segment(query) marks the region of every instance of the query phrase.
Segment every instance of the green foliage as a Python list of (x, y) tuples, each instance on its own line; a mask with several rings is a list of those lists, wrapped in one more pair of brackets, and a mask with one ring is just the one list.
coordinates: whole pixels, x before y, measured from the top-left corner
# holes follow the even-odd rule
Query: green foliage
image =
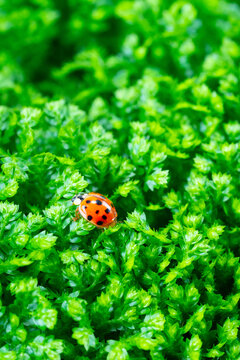
[[(239, 173), (240, 169), (239, 143), (240, 139), (239, 65), (240, 55), (240, 7), (237, 0), (170, 1), (164, 0), (84, 0), (59, 1), (49, 0), (1, 0), (0, 21), (1, 48), (0, 53), (0, 348), (0, 359), (17, 360), (43, 359), (58, 360), (128, 360), (161, 360), (240, 359), (239, 325), (240, 275), (239, 251), (240, 219)], [(77, 192), (101, 192), (113, 201), (117, 209), (119, 224), (102, 231), (82, 219), (73, 223), (74, 209), (70, 200)]]

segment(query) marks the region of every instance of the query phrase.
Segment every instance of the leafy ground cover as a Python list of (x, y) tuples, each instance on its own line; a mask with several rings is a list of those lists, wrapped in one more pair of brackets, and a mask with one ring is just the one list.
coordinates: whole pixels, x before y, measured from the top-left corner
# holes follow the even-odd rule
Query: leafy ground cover
[[(238, 1), (208, 0), (181, 1), (153, 0), (69, 0), (1, 0), (0, 19), (1, 48), (0, 53), (0, 277), (0, 359), (17, 360), (42, 359), (157, 360), (240, 359), (240, 345), (238, 336), (240, 287), (239, 243), (240, 230), (239, 163), (240, 125), (239, 121), (240, 9)], [(116, 206), (121, 222), (103, 232), (83, 220), (72, 222), (74, 211), (70, 199), (80, 191), (96, 191), (109, 196)]]

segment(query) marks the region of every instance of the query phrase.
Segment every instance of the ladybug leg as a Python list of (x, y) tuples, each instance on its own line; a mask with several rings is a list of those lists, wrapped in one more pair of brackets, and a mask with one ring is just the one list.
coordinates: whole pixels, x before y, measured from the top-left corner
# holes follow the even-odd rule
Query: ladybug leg
[(78, 206), (75, 212), (75, 218), (74, 216), (73, 221), (77, 221), (80, 217), (80, 214)]

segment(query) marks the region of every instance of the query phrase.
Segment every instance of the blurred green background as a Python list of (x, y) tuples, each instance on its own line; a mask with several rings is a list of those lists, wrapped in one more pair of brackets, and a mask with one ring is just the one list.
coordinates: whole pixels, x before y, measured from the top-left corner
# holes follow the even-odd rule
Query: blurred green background
[[(143, 75), (146, 68), (158, 69), (160, 75), (169, 76), (178, 81), (193, 77), (210, 75), (212, 86), (216, 88), (219, 77), (235, 71), (232, 69), (239, 58), (239, 9), (237, 2), (212, 0), (206, 1), (165, 1), (161, 0), (115, 1), (107, 0), (65, 1), (59, 0), (29, 1), (17, 0), (7, 1), (1, 0), (0, 9), (0, 33), (1, 39), (0, 62), (0, 93), (2, 102), (7, 105), (25, 105), (42, 103), (44, 100), (41, 96), (52, 99), (61, 97), (85, 107), (89, 105), (95, 97), (100, 95), (111, 102), (115, 90), (132, 84)], [(229, 79), (233, 87), (235, 79)], [(171, 103), (171, 95), (168, 100)]]

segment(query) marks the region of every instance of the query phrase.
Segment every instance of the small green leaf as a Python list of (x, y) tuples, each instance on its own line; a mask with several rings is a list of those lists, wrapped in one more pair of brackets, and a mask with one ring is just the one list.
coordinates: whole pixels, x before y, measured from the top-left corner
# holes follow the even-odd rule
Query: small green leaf
[(90, 347), (95, 347), (96, 345), (96, 339), (92, 330), (93, 329), (87, 328), (73, 328), (73, 333), (72, 337), (77, 340), (78, 344), (82, 345), (85, 347), (86, 351), (88, 351)]

